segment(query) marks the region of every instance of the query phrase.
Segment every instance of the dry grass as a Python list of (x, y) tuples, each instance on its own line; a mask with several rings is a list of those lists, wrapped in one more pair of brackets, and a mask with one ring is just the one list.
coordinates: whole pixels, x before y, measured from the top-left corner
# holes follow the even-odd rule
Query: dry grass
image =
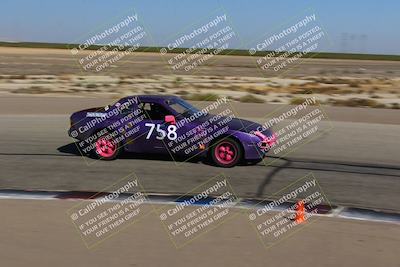
[(253, 96), (255, 95), (248, 94), (246, 95), (239, 98), (238, 97), (238, 101), (245, 103), (264, 103), (265, 101), (266, 100)]
[[(292, 105), (299, 105), (304, 103), (307, 99), (306, 98), (298, 97), (294, 97), (296, 98), (292, 98), (289, 103)], [(317, 100), (315, 104), (313, 105), (317, 105), (321, 103)]]
[(175, 93), (175, 94), (180, 95), (187, 95), (190, 93), (188, 91), (184, 90), (180, 90), (176, 92)]
[(220, 97), (219, 95), (211, 93), (200, 93), (198, 94), (192, 94), (183, 96), (182, 98), (187, 100), (198, 101), (215, 101), (219, 99)]
[(386, 107), (384, 104), (380, 103), (375, 100), (371, 99), (357, 98), (351, 98), (349, 99), (344, 100), (338, 99), (330, 99), (329, 98), (328, 103), (333, 105), (335, 106), (339, 106), (358, 107), (367, 107), (378, 108), (382, 108)]
[(268, 93), (267, 91), (260, 88), (251, 87), (247, 88), (244, 90), (252, 94), (267, 95)]

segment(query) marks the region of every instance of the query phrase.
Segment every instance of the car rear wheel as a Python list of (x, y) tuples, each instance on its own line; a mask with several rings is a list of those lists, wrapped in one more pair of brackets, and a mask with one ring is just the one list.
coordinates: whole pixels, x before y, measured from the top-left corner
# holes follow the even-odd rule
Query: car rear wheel
[(240, 144), (235, 140), (231, 138), (227, 138), (217, 142), (213, 147), (212, 145), (211, 155), (213, 162), (218, 166), (227, 168), (235, 166), (242, 158), (242, 150)]
[(120, 145), (119, 143), (115, 141), (115, 139), (107, 134), (97, 138), (95, 142), (94, 151), (95, 156), (99, 159), (106, 160), (112, 160), (117, 158), (117, 157), (120, 153)]

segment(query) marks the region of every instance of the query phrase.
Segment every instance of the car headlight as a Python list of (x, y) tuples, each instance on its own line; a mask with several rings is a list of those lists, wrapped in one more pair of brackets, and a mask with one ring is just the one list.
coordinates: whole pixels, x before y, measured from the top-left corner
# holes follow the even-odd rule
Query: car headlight
[(277, 138), (275, 134), (273, 132), (272, 135), (268, 136), (265, 135), (259, 131), (255, 131), (251, 133), (256, 136), (260, 139), (260, 142), (258, 143), (260, 148), (264, 149), (268, 149), (272, 147), (276, 142)]

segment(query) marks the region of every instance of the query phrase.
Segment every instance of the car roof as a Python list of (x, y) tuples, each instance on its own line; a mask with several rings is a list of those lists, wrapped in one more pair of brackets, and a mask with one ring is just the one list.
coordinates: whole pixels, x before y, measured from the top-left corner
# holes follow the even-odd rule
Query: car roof
[(173, 95), (134, 95), (132, 96), (128, 96), (121, 99), (121, 100), (126, 99), (124, 100), (136, 97), (138, 97), (140, 101), (152, 101), (169, 100), (178, 98), (177, 96)]

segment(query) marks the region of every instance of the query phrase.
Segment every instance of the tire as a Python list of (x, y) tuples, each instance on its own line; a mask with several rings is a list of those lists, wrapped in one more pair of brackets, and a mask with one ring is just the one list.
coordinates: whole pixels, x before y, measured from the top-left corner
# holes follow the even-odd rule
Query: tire
[(95, 158), (103, 160), (112, 160), (116, 159), (119, 155), (121, 151), (121, 147), (120, 142), (115, 142), (113, 137), (112, 137), (107, 134), (105, 134), (97, 138), (94, 145), (93, 154)]
[(211, 158), (213, 162), (216, 166), (227, 168), (233, 167), (239, 163), (242, 159), (242, 154), (243, 154), (241, 146), (237, 141), (231, 138), (226, 138), (216, 142), (212, 147), (211, 152)]

